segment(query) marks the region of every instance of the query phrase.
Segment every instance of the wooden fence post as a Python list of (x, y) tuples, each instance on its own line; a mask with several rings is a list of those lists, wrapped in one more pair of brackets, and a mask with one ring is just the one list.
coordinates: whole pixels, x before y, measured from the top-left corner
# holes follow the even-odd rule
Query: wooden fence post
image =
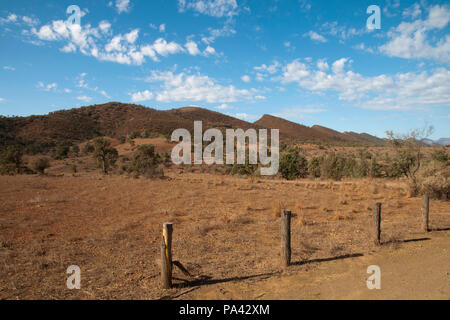
[(429, 230), (429, 196), (427, 195), (423, 195), (422, 200), (422, 228), (423, 232), (428, 232)]
[(283, 209), (281, 211), (281, 262), (283, 267), (287, 267), (290, 265), (291, 257), (291, 211)]
[(168, 289), (172, 287), (172, 243), (173, 223), (163, 223), (163, 234), (161, 246), (161, 279), (163, 289)]
[(374, 235), (374, 242), (377, 246), (381, 244), (381, 203), (377, 201), (374, 205), (373, 210), (373, 223), (374, 227), (373, 231)]

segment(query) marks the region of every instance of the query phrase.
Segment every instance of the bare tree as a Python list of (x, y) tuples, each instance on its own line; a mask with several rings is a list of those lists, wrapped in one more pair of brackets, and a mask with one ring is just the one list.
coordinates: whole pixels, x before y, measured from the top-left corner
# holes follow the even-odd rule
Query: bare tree
[(395, 150), (396, 154), (394, 161), (394, 165), (401, 171), (403, 175), (409, 179), (411, 194), (416, 195), (418, 191), (417, 180), (417, 174), (423, 162), (423, 156), (422, 149), (425, 145), (423, 140), (427, 138), (432, 134), (434, 130), (433, 126), (426, 126), (421, 129), (415, 129), (405, 134), (396, 134), (392, 131), (386, 131), (387, 136)]

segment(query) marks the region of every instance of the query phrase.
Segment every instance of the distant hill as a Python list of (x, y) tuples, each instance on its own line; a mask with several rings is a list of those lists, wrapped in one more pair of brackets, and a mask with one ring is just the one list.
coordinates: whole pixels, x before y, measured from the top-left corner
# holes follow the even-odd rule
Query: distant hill
[(15, 140), (42, 142), (57, 142), (69, 141), (80, 142), (98, 136), (125, 136), (137, 131), (147, 130), (151, 132), (169, 135), (176, 129), (185, 128), (192, 132), (194, 120), (201, 120), (203, 124), (203, 130), (210, 128), (241, 128), (245, 130), (249, 128), (270, 128), (280, 129), (280, 137), (298, 139), (309, 141), (337, 142), (376, 145), (386, 144), (384, 140), (364, 133), (360, 134), (352, 132), (340, 132), (320, 126), (309, 127), (270, 115), (265, 115), (253, 124), (221, 113), (197, 107), (186, 107), (169, 110), (157, 110), (139, 105), (111, 102), (103, 104), (52, 112), (46, 115), (36, 115), (25, 117), (0, 117), (0, 140), (2, 145)]
[(436, 141), (435, 142), (440, 145), (446, 146), (450, 145), (450, 138), (441, 138)]
[(421, 140), (423, 143), (429, 146), (446, 146), (450, 145), (450, 138), (441, 138), (437, 140), (434, 140), (426, 138)]
[(364, 133), (359, 134), (352, 132), (346, 132), (342, 133), (322, 126), (316, 125), (309, 127), (277, 117), (270, 115), (265, 115), (254, 124), (268, 128), (276, 128), (280, 129), (280, 135), (301, 139), (307, 141), (339, 142), (358, 144), (379, 145), (386, 145), (386, 141), (371, 135)]

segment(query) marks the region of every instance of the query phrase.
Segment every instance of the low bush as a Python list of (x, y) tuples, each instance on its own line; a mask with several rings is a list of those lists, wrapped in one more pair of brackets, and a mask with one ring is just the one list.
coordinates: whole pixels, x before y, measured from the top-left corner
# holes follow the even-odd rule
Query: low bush
[(40, 158), (36, 158), (32, 163), (32, 169), (41, 174), (44, 174), (46, 169), (50, 167), (50, 162), (49, 158), (45, 157), (38, 157)]

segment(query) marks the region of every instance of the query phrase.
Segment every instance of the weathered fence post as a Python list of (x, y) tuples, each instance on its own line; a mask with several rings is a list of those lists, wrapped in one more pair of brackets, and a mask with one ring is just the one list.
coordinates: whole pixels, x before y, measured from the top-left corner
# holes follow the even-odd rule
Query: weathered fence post
[(163, 289), (168, 289), (172, 287), (172, 243), (173, 223), (163, 223), (163, 234), (161, 246), (161, 279)]
[(283, 267), (286, 267), (290, 265), (291, 257), (291, 211), (283, 209), (281, 211), (281, 262)]
[(427, 195), (423, 195), (422, 200), (422, 228), (423, 232), (428, 232), (429, 230), (429, 196)]
[(377, 201), (374, 205), (373, 210), (373, 223), (374, 227), (373, 231), (374, 235), (374, 242), (377, 246), (381, 244), (381, 203)]

